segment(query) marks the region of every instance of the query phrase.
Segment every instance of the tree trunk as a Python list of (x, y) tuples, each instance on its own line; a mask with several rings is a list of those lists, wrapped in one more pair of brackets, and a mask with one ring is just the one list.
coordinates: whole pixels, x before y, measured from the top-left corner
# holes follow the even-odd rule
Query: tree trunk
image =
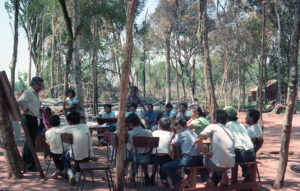
[(193, 102), (195, 99), (195, 58), (193, 58), (192, 65), (192, 70), (191, 83), (190, 81), (191, 87), (190, 87), (191, 89), (191, 97)]
[(277, 22), (277, 61), (277, 74), (278, 86), (277, 99), (278, 103), (281, 103), (281, 75), (280, 71), (281, 65), (281, 47), (280, 43), (281, 39), (281, 31), (280, 14), (280, 9), (281, 11), (280, 2), (281, 4), (280, 0), (275, 0), (275, 10)]
[(165, 39), (166, 37), (165, 41), (166, 45), (166, 88), (165, 86), (166, 92), (166, 99), (165, 103), (166, 103), (170, 102), (171, 98), (171, 89), (170, 72), (170, 32), (167, 32), (165, 36), (166, 36)]
[(8, 113), (5, 107), (7, 101), (5, 98), (4, 93), (4, 89), (3, 91), (2, 86), (0, 83), (0, 140), (1, 140), (6, 164), (7, 172), (8, 177), (18, 178), (22, 178), (23, 176), (21, 172), (24, 168), (24, 166), (19, 153), (17, 146), (15, 142), (12, 128)]
[(238, 21), (239, 17), (238, 12), (239, 3), (237, 0), (236, 4), (237, 3), (235, 12), (236, 28), (237, 45), (237, 76), (238, 80), (237, 78), (238, 84), (238, 106), (237, 110), (238, 112), (240, 111), (241, 101), (241, 74), (240, 76), (241, 71), (240, 66), (241, 62), (240, 51), (240, 46), (239, 29), (239, 19)]
[(203, 69), (206, 93), (206, 97), (208, 101), (210, 117), (213, 118), (213, 113), (218, 107), (216, 100), (214, 86), (212, 76), (212, 66), (209, 53), (208, 38), (208, 34), (207, 27), (208, 29), (207, 16), (207, 9), (206, 5), (207, 1), (205, 0), (198, 0), (199, 27), (198, 28), (198, 37), (200, 45), (200, 52), (202, 60), (203, 65)]
[(80, 51), (80, 34), (78, 30), (79, 30), (80, 18), (80, 0), (73, 0), (73, 40), (73, 50), (74, 48), (73, 55), (73, 62), (74, 74), (75, 86), (75, 90), (78, 100), (79, 104), (82, 108), (84, 111), (84, 101), (83, 96), (82, 81), (81, 70)]
[(143, 84), (144, 98), (146, 97), (146, 50), (145, 45), (145, 41), (144, 39), (143, 48)]
[(178, 68), (178, 62), (176, 61), (175, 60), (176, 64), (176, 87), (177, 99), (178, 103), (180, 99), (179, 92), (179, 76), (178, 71), (179, 73)]
[(124, 191), (124, 161), (125, 129), (125, 123), (126, 103), (126, 99), (128, 92), (129, 76), (132, 62), (133, 46), (133, 30), (134, 14), (137, 4), (137, 0), (127, 0), (126, 3), (127, 4), (126, 9), (126, 35), (125, 54), (124, 62), (122, 65), (122, 70), (120, 92), (119, 107), (118, 122), (117, 126), (118, 142), (116, 162), (116, 168), (117, 172), (116, 179), (116, 187), (118, 191)]
[(97, 33), (98, 32), (97, 28), (97, 24), (95, 18), (93, 18), (93, 37), (94, 45), (93, 49), (92, 64), (92, 75), (93, 93), (93, 113), (94, 115), (98, 115), (98, 92), (97, 75), (97, 65), (98, 57), (97, 53), (98, 47), (97, 49), (96, 43), (98, 38), (96, 37), (98, 36)]
[(55, 68), (55, 37), (56, 31), (55, 24), (55, 20), (56, 14), (55, 16), (55, 11), (52, 11), (52, 16), (51, 23), (52, 29), (51, 46), (51, 59), (50, 72), (51, 70), (50, 74), (50, 78), (51, 94), (51, 98), (55, 97), (54, 96), (54, 91), (53, 87), (55, 86), (54, 68)]
[(280, 160), (275, 181), (274, 186), (276, 188), (282, 188), (284, 184), (284, 180), (286, 168), (288, 160), (289, 147), (291, 128), (292, 127), (293, 115), (295, 106), (295, 102), (297, 95), (298, 72), (298, 57), (300, 29), (300, 1), (296, 0), (295, 3), (294, 28), (293, 30), (291, 46), (290, 51), (291, 49), (291, 59), (289, 75), (290, 76), (288, 86), (288, 93), (287, 104), (284, 119), (284, 124), (282, 130), (282, 136), (280, 156)]
[(19, 0), (15, 0), (14, 5), (15, 10), (14, 27), (14, 40), (13, 55), (10, 67), (11, 73), (11, 77), (10, 79), (11, 81), (11, 85), (13, 92), (15, 88), (15, 71), (17, 59), (18, 45), (18, 23), (19, 5)]
[(259, 77), (260, 75), (259, 84), (259, 102), (260, 120), (260, 125), (262, 129), (263, 130), (264, 130), (263, 123), (262, 115), (263, 99), (263, 94), (262, 90), (263, 82), (263, 74), (264, 56), (264, 44), (265, 22), (265, 3), (263, 0), (262, 5), (263, 9), (262, 18), (262, 32), (261, 49), (261, 60), (259, 68)]

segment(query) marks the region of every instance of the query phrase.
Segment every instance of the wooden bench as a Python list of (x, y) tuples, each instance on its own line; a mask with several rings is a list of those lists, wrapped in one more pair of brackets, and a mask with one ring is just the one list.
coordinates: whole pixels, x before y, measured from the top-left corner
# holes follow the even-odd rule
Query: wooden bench
[[(203, 170), (207, 170), (209, 169), (203, 166), (187, 167), (188, 170), (190, 170), (189, 179), (190, 184), (191, 188), (187, 189), (184, 189), (184, 191), (198, 191), (203, 190), (207, 191), (214, 190), (229, 190), (248, 189), (257, 190), (261, 185), (260, 183), (256, 182), (256, 175), (257, 163), (260, 163), (258, 162), (246, 162), (240, 163), (242, 162), (237, 162), (233, 168), (231, 168), (231, 183), (230, 185), (226, 187), (222, 186), (204, 187), (200, 188), (196, 188), (196, 184), (197, 172), (198, 169)], [(250, 165), (250, 169), (249, 173), (250, 177), (249, 178), (249, 182), (245, 183), (238, 183), (238, 169), (239, 165)]]

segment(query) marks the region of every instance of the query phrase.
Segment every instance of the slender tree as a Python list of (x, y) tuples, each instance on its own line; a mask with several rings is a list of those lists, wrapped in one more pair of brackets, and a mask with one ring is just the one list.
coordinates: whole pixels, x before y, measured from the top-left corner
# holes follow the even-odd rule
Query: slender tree
[(264, 57), (265, 51), (264, 52), (265, 34), (265, 3), (263, 0), (262, 5), (262, 30), (261, 35), (262, 33), (261, 42), (261, 58), (259, 66), (259, 102), (260, 120), (260, 125), (262, 129), (264, 129), (263, 122), (262, 114), (263, 106), (263, 90), (262, 92), (263, 86), (263, 80), (264, 76), (263, 75)]
[(280, 43), (281, 39), (281, 25), (280, 18), (281, 4), (281, 0), (275, 0), (275, 9), (277, 24), (277, 58), (277, 76), (278, 84), (277, 99), (278, 103), (281, 103), (281, 75), (280, 71), (281, 65), (281, 47)]
[(284, 184), (284, 180), (288, 158), (290, 138), (291, 131), (294, 111), (295, 107), (295, 101), (297, 96), (298, 80), (298, 57), (299, 47), (300, 25), (300, 0), (295, 0), (294, 28), (291, 40), (291, 59), (289, 75), (288, 91), (287, 100), (287, 104), (284, 117), (284, 122), (282, 130), (282, 135), (280, 155), (280, 160), (274, 185), (275, 188), (282, 188)]
[(200, 45), (200, 54), (202, 59), (204, 78), (206, 93), (206, 98), (208, 102), (210, 117), (213, 118), (213, 113), (218, 107), (218, 105), (216, 101), (215, 92), (212, 76), (212, 66), (209, 53), (208, 39), (208, 35), (207, 10), (207, 0), (198, 0), (198, 12), (199, 20), (198, 33), (198, 37)]
[(14, 15), (14, 40), (13, 53), (12, 60), (10, 65), (11, 75), (11, 84), (13, 91), (15, 87), (15, 70), (17, 61), (18, 43), (18, 24), (19, 6), (19, 0), (15, 0), (14, 3), (15, 14)]
[(138, 0), (126, 0), (126, 32), (125, 57), (124, 62), (122, 65), (122, 70), (120, 92), (119, 107), (118, 122), (117, 126), (118, 142), (117, 158), (116, 169), (117, 169), (116, 184), (117, 190), (120, 191), (124, 190), (124, 156), (125, 134), (125, 124), (126, 102), (126, 98), (128, 93), (129, 75), (132, 62), (133, 46), (134, 46), (133, 41), (133, 29), (134, 15), (136, 7)]

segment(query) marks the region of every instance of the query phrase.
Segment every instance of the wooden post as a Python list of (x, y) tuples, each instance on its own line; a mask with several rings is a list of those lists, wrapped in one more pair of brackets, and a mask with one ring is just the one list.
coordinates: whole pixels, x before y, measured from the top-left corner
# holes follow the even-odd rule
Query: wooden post
[(265, 27), (265, 3), (263, 0), (262, 5), (262, 31), (261, 48), (261, 61), (259, 67), (259, 101), (260, 120), (260, 125), (262, 129), (263, 130), (264, 130), (263, 123), (262, 115), (263, 97), (262, 89), (263, 81), (263, 74), (264, 56), (264, 45)]
[(137, 2), (137, 0), (126, 0), (126, 37), (125, 54), (125, 58), (124, 62), (122, 66), (122, 72), (120, 85), (120, 89), (119, 110), (117, 127), (118, 141), (116, 167), (117, 174), (116, 177), (116, 189), (119, 191), (124, 190), (124, 161), (125, 129), (125, 123), (126, 103), (126, 99), (128, 91), (129, 77), (132, 62), (133, 46), (133, 28), (134, 14)]
[(291, 40), (291, 48), (290, 46), (291, 54), (291, 58), (288, 87), (287, 105), (285, 111), (284, 122), (282, 130), (282, 137), (280, 155), (280, 160), (275, 181), (274, 186), (276, 188), (282, 188), (284, 184), (284, 180), (286, 168), (288, 160), (289, 147), (293, 116), (295, 106), (295, 102), (297, 95), (298, 71), (298, 55), (299, 47), (300, 25), (300, 0), (295, 0), (294, 27)]
[(27, 128), (21, 116), (21, 111), (20, 113), (19, 107), (17, 103), (11, 88), (6, 74), (5, 71), (1, 71), (0, 74), (0, 83), (7, 101), (7, 104), (9, 112), (11, 115), (13, 120), (18, 121), (20, 121), (24, 131), (25, 137), (27, 141), (28, 145), (30, 149), (37, 168), (40, 174), (41, 178), (44, 178), (44, 175), (43, 170), (37, 156), (33, 143), (31, 139)]

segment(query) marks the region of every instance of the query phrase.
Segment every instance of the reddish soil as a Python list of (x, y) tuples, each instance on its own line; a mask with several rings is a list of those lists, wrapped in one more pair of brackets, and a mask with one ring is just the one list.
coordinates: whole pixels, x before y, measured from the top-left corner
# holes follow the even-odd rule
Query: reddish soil
[[(264, 191), (267, 190), (273, 190), (272, 187), (278, 166), (281, 141), (281, 131), (283, 120), (283, 115), (269, 114), (264, 114), (263, 117), (265, 129), (264, 130), (264, 137), (265, 141), (263, 146), (256, 157), (262, 163), (258, 166), (263, 186), (260, 190)], [(76, 187), (72, 186), (65, 182), (62, 182), (61, 179), (57, 180), (50, 179), (50, 175), (54, 172), (54, 164), (52, 162), (46, 179), (41, 179), (38, 172), (24, 174), (24, 178), (19, 180), (7, 179), (6, 174), (5, 160), (3, 154), (3, 150), (0, 148), (0, 190), (72, 190), (76, 190)], [(300, 115), (294, 115), (289, 152), (290, 152), (288, 165), (286, 170), (285, 181), (285, 187), (281, 190), (300, 190), (300, 174), (290, 170), (290, 165), (295, 164), (300, 164), (300, 152), (299, 148), (300, 142)], [(104, 177), (104, 173), (100, 172), (94, 172), (95, 179), (95, 183), (93, 184), (89, 175), (85, 184), (85, 190), (108, 190)], [(138, 188), (133, 187), (129, 182), (127, 190), (171, 190), (165, 188), (160, 185), (153, 187), (144, 187), (140, 185)], [(96, 155), (101, 157), (100, 161), (105, 162), (105, 147), (94, 147)], [(37, 153), (43, 169), (47, 169), (43, 158), (43, 153)], [(239, 113), (239, 120), (243, 122), (245, 121), (245, 113)], [(18, 143), (19, 150), (21, 151), (23, 143)], [(96, 142), (95, 137), (92, 141)]]

